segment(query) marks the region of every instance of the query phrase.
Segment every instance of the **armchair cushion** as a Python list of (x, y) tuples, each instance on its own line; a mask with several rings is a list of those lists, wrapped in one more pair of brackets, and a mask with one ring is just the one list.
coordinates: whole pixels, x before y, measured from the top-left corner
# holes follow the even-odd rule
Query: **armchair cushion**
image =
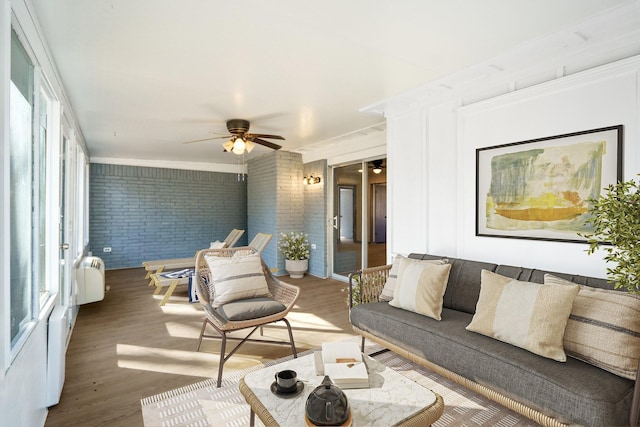
[(255, 253), (248, 255), (241, 255), (235, 254), (231, 257), (224, 257), (209, 255), (205, 255), (205, 259), (210, 271), (211, 279), (209, 288), (213, 284), (213, 293), (209, 301), (211, 305), (215, 308), (233, 301), (256, 297), (264, 296), (271, 297), (262, 267), (260, 254)]
[(272, 315), (283, 311), (287, 308), (283, 304), (269, 297), (258, 297), (248, 299), (238, 300), (222, 305), (215, 310), (218, 315), (223, 319), (227, 321), (238, 321), (254, 319)]

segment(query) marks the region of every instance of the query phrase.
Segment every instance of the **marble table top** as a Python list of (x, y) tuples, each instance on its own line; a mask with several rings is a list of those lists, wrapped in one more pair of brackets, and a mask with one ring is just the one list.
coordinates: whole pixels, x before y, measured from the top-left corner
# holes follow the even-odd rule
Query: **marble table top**
[[(391, 426), (402, 422), (432, 406), (436, 401), (436, 395), (431, 391), (369, 357), (364, 358), (369, 372), (370, 388), (343, 389), (349, 402), (353, 416), (352, 426), (368, 426), (372, 425)], [(305, 403), (312, 390), (320, 384), (324, 377), (316, 374), (313, 354), (287, 361), (247, 374), (243, 380), (246, 385), (264, 407), (280, 426), (304, 426)], [(270, 391), (276, 373), (284, 369), (296, 370), (299, 379), (304, 381), (304, 390), (295, 397), (279, 397)]]

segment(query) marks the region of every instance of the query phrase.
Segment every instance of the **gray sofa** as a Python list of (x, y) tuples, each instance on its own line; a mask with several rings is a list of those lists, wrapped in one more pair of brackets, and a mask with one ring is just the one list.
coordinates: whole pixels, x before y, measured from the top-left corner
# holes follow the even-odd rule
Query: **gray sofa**
[[(494, 400), (544, 425), (637, 425), (638, 392), (635, 388), (636, 381), (624, 378), (569, 356), (566, 362), (559, 362), (539, 356), (528, 351), (465, 329), (472, 319), (480, 291), (481, 269), (523, 281), (542, 283), (546, 272), (579, 284), (599, 288), (614, 289), (606, 280), (532, 269), (446, 257), (452, 265), (444, 297), (441, 321), (391, 306), (388, 302), (378, 302), (377, 298), (389, 273), (390, 265), (360, 271), (350, 276), (350, 292), (352, 304), (350, 318), (354, 331), (438, 373)], [(444, 257), (423, 254), (410, 254), (409, 259), (439, 259)]]

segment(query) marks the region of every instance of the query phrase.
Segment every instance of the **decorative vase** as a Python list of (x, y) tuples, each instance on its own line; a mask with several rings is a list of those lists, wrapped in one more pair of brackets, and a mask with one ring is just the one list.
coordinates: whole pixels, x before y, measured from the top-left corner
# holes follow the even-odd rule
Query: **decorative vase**
[(303, 278), (304, 274), (308, 269), (308, 259), (299, 260), (295, 260), (285, 259), (285, 268), (289, 274), (291, 278)]

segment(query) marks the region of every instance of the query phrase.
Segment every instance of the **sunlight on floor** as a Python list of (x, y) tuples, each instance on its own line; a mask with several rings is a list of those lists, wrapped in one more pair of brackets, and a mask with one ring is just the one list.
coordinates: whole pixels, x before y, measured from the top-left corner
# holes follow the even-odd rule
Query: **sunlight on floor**
[(310, 313), (297, 312), (291, 311), (287, 317), (292, 324), (292, 328), (299, 328), (321, 331), (338, 331), (342, 329), (325, 319)]
[[(212, 377), (217, 376), (219, 354), (203, 352), (163, 349), (124, 344), (118, 344), (116, 349), (118, 357), (117, 366), (120, 368), (156, 372), (197, 377)], [(247, 357), (237, 354), (225, 364), (225, 372), (262, 364), (257, 358)]]
[(197, 340), (199, 336), (202, 323), (201, 319), (197, 319), (199, 320), (189, 324), (179, 321), (171, 322), (173, 321), (165, 321), (164, 323), (168, 334), (172, 337), (183, 338)]
[[(161, 310), (166, 314), (171, 314), (193, 316), (203, 317), (203, 310), (200, 308), (199, 303), (190, 303), (186, 304), (181, 302), (180, 304), (174, 304), (170, 301), (164, 306), (160, 306)], [(184, 302), (187, 302), (186, 298)]]
[(118, 357), (117, 363), (120, 368), (184, 375), (203, 377), (207, 377), (213, 375), (214, 369), (217, 365), (218, 356), (212, 354), (192, 351), (186, 351), (147, 347), (123, 344), (118, 344), (116, 349)]

